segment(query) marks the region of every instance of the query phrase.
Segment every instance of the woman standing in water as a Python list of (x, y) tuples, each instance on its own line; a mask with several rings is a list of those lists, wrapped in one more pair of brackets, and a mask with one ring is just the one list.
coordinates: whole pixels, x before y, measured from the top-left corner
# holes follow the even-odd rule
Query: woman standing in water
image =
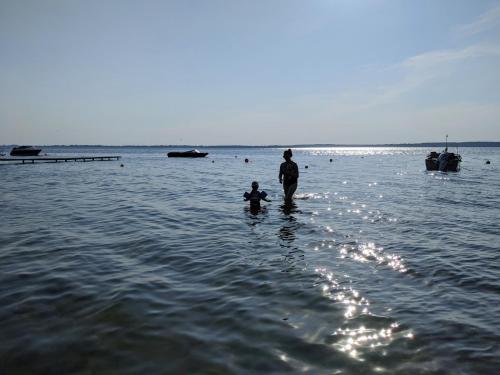
[(288, 202), (292, 200), (293, 195), (297, 188), (299, 173), (298, 167), (296, 163), (291, 160), (292, 154), (291, 148), (284, 151), (283, 156), (285, 160), (280, 166), (279, 177), (279, 182), (283, 184), (285, 199)]

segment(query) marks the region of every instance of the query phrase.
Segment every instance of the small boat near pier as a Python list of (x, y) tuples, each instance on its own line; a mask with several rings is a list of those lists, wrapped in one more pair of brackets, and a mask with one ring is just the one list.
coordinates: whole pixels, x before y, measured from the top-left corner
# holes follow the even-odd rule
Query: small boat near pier
[(32, 146), (19, 146), (13, 148), (10, 153), (11, 156), (39, 156), (37, 155), (41, 152), (41, 148), (35, 148)]
[(175, 157), (194, 158), (198, 158), (205, 157), (209, 154), (208, 153), (204, 153), (199, 151), (195, 149), (193, 149), (193, 150), (181, 152), (176, 151), (172, 152), (170, 152), (166, 155), (169, 157)]

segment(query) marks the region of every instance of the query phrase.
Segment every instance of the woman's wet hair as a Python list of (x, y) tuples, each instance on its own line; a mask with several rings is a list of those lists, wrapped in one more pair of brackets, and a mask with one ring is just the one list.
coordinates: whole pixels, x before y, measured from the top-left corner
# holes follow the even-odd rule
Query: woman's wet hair
[(283, 154), (283, 157), (287, 157), (287, 156), (291, 158), (293, 156), (292, 154), (292, 150), (290, 149), (286, 150), (285, 150)]

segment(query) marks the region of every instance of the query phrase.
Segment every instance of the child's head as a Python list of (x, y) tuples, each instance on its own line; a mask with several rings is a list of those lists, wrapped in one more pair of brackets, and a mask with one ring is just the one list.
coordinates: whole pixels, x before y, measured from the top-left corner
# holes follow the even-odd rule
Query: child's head
[(259, 187), (259, 185), (257, 181), (253, 181), (251, 185), (252, 189), (253, 190), (257, 190)]

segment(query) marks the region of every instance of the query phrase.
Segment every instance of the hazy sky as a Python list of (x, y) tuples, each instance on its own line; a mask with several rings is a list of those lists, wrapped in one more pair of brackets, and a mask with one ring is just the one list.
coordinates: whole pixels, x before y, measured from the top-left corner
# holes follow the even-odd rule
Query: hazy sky
[(479, 140), (500, 142), (500, 1), (466, 0), (299, 0), (204, 1), (198, 0), (160, 1), (90, 0), (0, 0), (0, 144), (286, 144), (309, 143), (373, 143), (441, 141), (448, 132), (451, 141)]

